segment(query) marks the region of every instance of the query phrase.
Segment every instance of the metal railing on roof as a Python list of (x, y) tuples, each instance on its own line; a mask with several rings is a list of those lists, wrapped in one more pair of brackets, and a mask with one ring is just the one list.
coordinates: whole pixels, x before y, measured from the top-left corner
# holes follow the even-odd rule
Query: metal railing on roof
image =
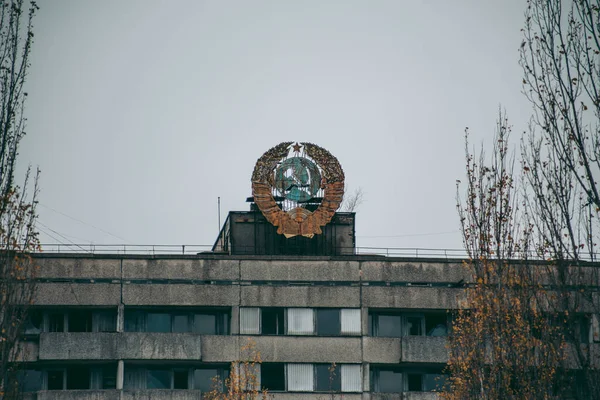
[[(213, 245), (143, 245), (121, 244), (52, 244), (42, 244), (42, 253), (85, 254), (105, 254), (128, 255), (195, 255), (201, 253), (211, 252)], [(344, 251), (343, 254), (366, 255), (374, 255), (392, 257), (440, 258), (464, 259), (467, 255), (465, 251), (460, 249), (404, 248), (362, 247), (355, 247), (353, 251)]]

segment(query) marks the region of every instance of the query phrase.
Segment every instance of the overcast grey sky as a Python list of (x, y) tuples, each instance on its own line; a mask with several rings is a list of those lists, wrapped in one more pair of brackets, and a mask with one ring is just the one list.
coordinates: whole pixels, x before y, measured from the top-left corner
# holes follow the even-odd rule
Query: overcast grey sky
[(22, 143), (20, 165), (39, 165), (42, 170), (39, 216), (42, 242), (158, 244), (212, 244), (217, 234), (217, 196), (221, 197), (223, 218), (228, 210), (248, 210), (245, 198), (251, 195), (250, 177), (256, 160), (271, 147), (283, 141), (311, 141), (329, 150), (342, 164), (350, 190), (361, 186), (366, 197), (357, 214), (358, 246), (445, 248), (462, 248), (455, 206), (455, 181), (464, 175), (463, 129), (469, 125), (475, 142), (484, 139), (491, 143), (499, 104), (504, 105), (517, 132), (524, 128), (531, 107), (521, 94), (521, 72), (517, 59), (525, 0), (351, 1), (126, 1), (38, 0), (41, 9), (35, 22), (35, 42), (28, 84), (28, 134)]

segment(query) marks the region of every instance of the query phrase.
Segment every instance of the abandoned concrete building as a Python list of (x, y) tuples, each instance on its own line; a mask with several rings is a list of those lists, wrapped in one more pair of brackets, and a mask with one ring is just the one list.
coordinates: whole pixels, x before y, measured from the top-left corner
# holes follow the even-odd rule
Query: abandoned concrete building
[[(343, 399), (435, 399), (435, 392), (444, 382), (443, 369), (447, 360), (446, 339), (449, 323), (449, 310), (456, 309), (463, 294), (461, 284), (467, 277), (458, 259), (391, 257), (355, 253), (355, 213), (335, 212), (341, 200), (334, 169), (317, 147), (303, 142), (308, 158), (298, 157), (299, 144), (293, 145), (296, 156), (286, 160), (316, 160), (319, 166), (279, 162), (284, 168), (291, 165), (303, 185), (285, 185), (278, 190), (289, 195), (286, 199), (263, 194), (258, 161), (254, 176), (250, 211), (230, 212), (211, 251), (194, 254), (60, 253), (43, 253), (35, 256), (40, 268), (35, 305), (25, 330), (27, 349), (22, 386), (34, 399), (198, 399), (213, 387), (215, 375), (222, 380), (229, 374), (231, 363), (241, 359), (240, 349), (252, 340), (263, 361), (257, 374), (261, 385), (276, 399), (329, 399), (332, 392)], [(290, 217), (270, 214), (265, 201), (278, 203), (277, 214), (285, 201), (302, 201), (302, 210), (294, 209)], [(324, 174), (327, 180), (322, 198), (314, 196), (322, 187), (312, 190), (302, 171), (308, 169), (311, 174)], [(308, 187), (310, 200), (292, 190)], [(276, 173), (275, 181), (288, 179), (290, 175)], [(291, 143), (283, 143), (285, 155)]]

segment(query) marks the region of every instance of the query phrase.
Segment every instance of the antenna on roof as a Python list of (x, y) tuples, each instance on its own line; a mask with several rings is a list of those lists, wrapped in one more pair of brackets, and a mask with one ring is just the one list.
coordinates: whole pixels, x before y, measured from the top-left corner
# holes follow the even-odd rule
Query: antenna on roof
[(221, 214), (220, 209), (221, 211), (220, 200), (220, 195), (218, 198), (218, 231), (220, 234), (221, 226)]

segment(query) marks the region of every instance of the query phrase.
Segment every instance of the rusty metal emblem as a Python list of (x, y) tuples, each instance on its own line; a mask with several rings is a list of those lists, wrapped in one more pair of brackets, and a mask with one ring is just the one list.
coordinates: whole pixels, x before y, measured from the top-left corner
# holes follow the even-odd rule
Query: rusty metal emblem
[(337, 159), (326, 150), (312, 143), (303, 143), (283, 142), (264, 153), (257, 161), (252, 176), (252, 190), (255, 203), (267, 220), (278, 228), (276, 233), (285, 235), (286, 238), (301, 235), (309, 238), (322, 233), (321, 227), (328, 224), (343, 200), (344, 186), (344, 173)]

